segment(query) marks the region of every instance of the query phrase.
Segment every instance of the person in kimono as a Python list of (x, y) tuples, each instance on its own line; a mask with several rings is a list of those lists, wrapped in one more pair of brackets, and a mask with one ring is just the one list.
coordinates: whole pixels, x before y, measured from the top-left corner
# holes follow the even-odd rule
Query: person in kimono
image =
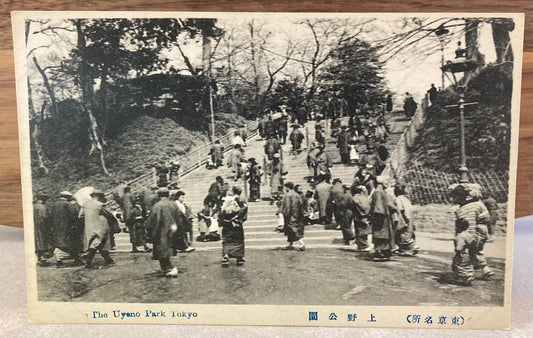
[(179, 226), (183, 226), (182, 223), (185, 222), (185, 215), (180, 212), (175, 202), (169, 199), (169, 192), (167, 188), (159, 188), (158, 193), (159, 200), (154, 206), (146, 223), (147, 230), (152, 233), (154, 258), (158, 260), (164, 276), (169, 277), (178, 277), (178, 270), (171, 261), (171, 257), (173, 252), (174, 242), (174, 237), (178, 230)]
[(226, 196), (219, 218), (219, 224), (222, 228), (222, 266), (225, 267), (229, 266), (229, 258), (236, 258), (236, 263), (239, 267), (244, 264), (245, 245), (244, 238), (244, 232), (243, 225), (247, 218), (248, 208), (246, 203), (240, 196), (242, 192), (242, 189), (238, 187), (233, 187), (230, 193)]
[(489, 212), (481, 200), (481, 187), (476, 184), (463, 183), (461, 184), (455, 184), (449, 187), (449, 196), (452, 202), (458, 204), (459, 208), (456, 211), (454, 247), (455, 249), (455, 255), (452, 262), (452, 267), (453, 281), (458, 284), (467, 286), (471, 286), (474, 279), (474, 270), (481, 270), (482, 279), (490, 279), (495, 273), (488, 267), (486, 259), (482, 252), (485, 243), (488, 237), (488, 230), (486, 225), (490, 217)]
[(233, 149), (230, 152), (228, 156), (228, 165), (231, 169), (234, 174), (234, 177), (235, 181), (238, 180), (239, 176), (239, 166), (243, 158), (243, 154), (241, 151), (241, 145), (239, 144), (235, 144)]
[(348, 165), (350, 164), (350, 149), (351, 151), (350, 144), (350, 134), (345, 125), (341, 125), (341, 131), (338, 133), (337, 138), (337, 147), (339, 150), (340, 155), (342, 163)]
[(255, 158), (251, 158), (247, 161), (250, 163), (248, 172), (249, 192), (249, 202), (256, 202), (260, 201), (260, 196), (261, 174), (261, 168), (256, 161)]
[(283, 216), (284, 222), (284, 233), (287, 237), (289, 244), (286, 248), (288, 250), (294, 250), (293, 242), (297, 242), (300, 246), (296, 249), (300, 251), (305, 251), (305, 244), (303, 240), (303, 204), (301, 197), (294, 190), (294, 183), (288, 182), (284, 184), (285, 189), (285, 193), (281, 201), (280, 212)]
[(370, 211), (372, 230), (372, 239), (374, 246), (374, 260), (390, 260), (393, 248), (393, 240), (392, 219), (393, 215), (396, 211), (396, 208), (393, 197), (386, 191), (387, 185), (389, 178), (385, 176), (378, 176), (376, 179), (377, 186), (371, 195), (370, 206)]
[(405, 186), (396, 186), (394, 189), (394, 193), (396, 197), (395, 201), (397, 209), (397, 213), (395, 231), (395, 242), (399, 248), (398, 253), (400, 255), (413, 256), (418, 253), (418, 247), (416, 247), (415, 238), (415, 228), (413, 222), (414, 217), (413, 212), (413, 207), (410, 201), (405, 194)]
[(322, 175), (327, 183), (329, 183), (331, 179), (331, 172), (330, 168), (332, 167), (332, 161), (330, 156), (325, 150), (325, 144), (319, 142), (318, 147), (318, 152), (315, 157), (316, 159), (316, 168), (317, 176)]
[(369, 220), (368, 218), (370, 210), (370, 205), (366, 188), (365, 186), (357, 185), (352, 185), (351, 190), (353, 205), (353, 218), (355, 234), (355, 243), (359, 251), (367, 252), (370, 251), (368, 243), (368, 234), (370, 234)]
[(220, 144), (220, 140), (216, 140), (214, 144), (211, 148), (210, 150), (211, 160), (214, 168), (217, 168), (221, 166), (223, 162), (223, 155), (224, 149), (222, 145)]
[(271, 205), (276, 201), (281, 200), (281, 192), (283, 185), (283, 177), (286, 173), (284, 172), (283, 163), (281, 160), (281, 157), (279, 153), (274, 154), (272, 162), (270, 163), (271, 181), (270, 179), (271, 197)]
[(62, 191), (60, 194), (59, 199), (53, 203), (50, 211), (51, 223), (51, 231), (53, 235), (54, 253), (57, 268), (64, 267), (64, 260), (69, 259), (74, 259), (73, 265), (75, 266), (84, 265), (79, 257), (79, 251), (77, 247), (77, 242), (75, 237), (79, 232), (78, 211), (77, 207), (70, 202), (73, 198), (71, 193), (67, 191)]
[(51, 235), (50, 222), (50, 216), (45, 203), (48, 198), (45, 194), (39, 194), (35, 197), (33, 206), (34, 226), (35, 248), (39, 266), (48, 266), (48, 259), (52, 257), (53, 248)]
[(327, 183), (323, 175), (319, 175), (318, 180), (319, 183), (315, 186), (315, 200), (317, 201), (317, 205), (319, 213), (319, 220), (321, 224), (326, 225), (331, 224), (331, 218), (327, 211), (327, 207), (331, 189), (331, 184)]
[(301, 146), (303, 139), (304, 141), (304, 136), (302, 132), (299, 129), (299, 125), (295, 124), (291, 127), (293, 127), (293, 129), (289, 136), (289, 139), (291, 143), (293, 152), (297, 153), (298, 155), (301, 151)]

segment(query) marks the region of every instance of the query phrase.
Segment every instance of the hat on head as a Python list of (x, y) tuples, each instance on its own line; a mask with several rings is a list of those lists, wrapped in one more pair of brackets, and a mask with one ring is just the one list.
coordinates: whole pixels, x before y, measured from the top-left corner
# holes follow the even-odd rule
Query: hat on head
[(175, 193), (175, 197), (178, 198), (185, 195), (185, 192), (181, 190), (180, 190)]
[(101, 190), (97, 189), (94, 189), (92, 193), (91, 192), (90, 196), (104, 196), (104, 194)]
[(169, 194), (169, 189), (165, 187), (160, 187), (162, 188), (159, 188), (157, 192), (159, 196), (168, 196)]
[(342, 182), (340, 178), (336, 178), (334, 179), (333, 180), (333, 184), (339, 183), (343, 183)]
[(347, 184), (343, 184), (343, 188), (346, 190), (350, 190), (351, 189), (351, 185)]
[(232, 188), (232, 192), (237, 195), (241, 193), (242, 193), (242, 188), (241, 188), (237, 186), (233, 186)]
[(59, 193), (60, 196), (65, 197), (71, 197), (73, 196), (72, 193), (71, 193), (68, 191), (63, 191)]
[(255, 158), (252, 157), (247, 160), (252, 163), (256, 163), (256, 162)]

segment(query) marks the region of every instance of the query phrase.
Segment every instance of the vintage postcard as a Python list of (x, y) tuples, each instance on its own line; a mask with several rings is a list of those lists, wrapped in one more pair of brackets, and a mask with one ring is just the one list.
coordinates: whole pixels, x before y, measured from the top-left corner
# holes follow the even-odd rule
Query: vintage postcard
[(117, 12), (13, 12), (13, 22), (25, 230), (29, 321), (36, 323), (109, 323), (257, 325), (498, 329), (509, 328), (513, 230), (524, 14), (406, 13), (402, 14)]

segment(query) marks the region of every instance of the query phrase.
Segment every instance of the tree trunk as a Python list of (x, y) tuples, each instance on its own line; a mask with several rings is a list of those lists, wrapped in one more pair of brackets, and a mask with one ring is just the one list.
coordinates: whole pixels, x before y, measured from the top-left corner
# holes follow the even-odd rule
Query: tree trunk
[[(43, 102), (43, 105), (39, 116), (36, 115), (33, 100), (32, 89), (29, 76), (27, 77), (28, 97), (29, 116), (30, 124), (30, 132), (31, 140), (33, 143), (35, 151), (39, 165), (39, 170), (43, 175), (47, 175), (49, 171), (45, 164), (47, 162), (40, 142), (40, 124), (44, 117), (44, 112), (46, 105), (46, 101)], [(25, 42), (27, 47), (31, 22), (30, 20), (27, 20), (25, 24)]]
[(496, 19), (491, 23), (493, 40), (495, 48), (497, 58), (496, 63), (502, 63), (506, 61), (512, 62), (514, 58), (509, 34), (510, 31), (514, 30), (514, 23), (512, 19), (504, 19)]
[(33, 143), (38, 162), (39, 167), (39, 171), (43, 176), (47, 175), (49, 171), (45, 164), (47, 161), (45, 157), (43, 149), (40, 143), (40, 124), (44, 117), (44, 112), (46, 105), (46, 101), (44, 101), (42, 106), (41, 111), (39, 116), (36, 115), (34, 108), (32, 97), (32, 93), (29, 78), (27, 78), (28, 92), (28, 99), (30, 119), (30, 130), (31, 140)]
[(40, 74), (43, 80), (43, 82), (51, 101), (53, 112), (55, 116), (59, 116), (59, 112), (55, 95), (54, 91), (46, 73), (42, 68), (38, 62), (38, 61), (34, 55), (32, 58), (34, 65)]
[(203, 74), (206, 80), (206, 85), (205, 89), (208, 101), (205, 105), (207, 113), (206, 115), (209, 114), (210, 120), (210, 127), (206, 129), (210, 130), (209, 137), (210, 141), (214, 143), (215, 135), (214, 113), (211, 82), (211, 39), (203, 31), (202, 42), (202, 64)]
[(93, 113), (94, 101), (94, 90), (92, 80), (88, 74), (88, 66), (85, 59), (85, 49), (86, 45), (85, 38), (82, 27), (82, 19), (75, 20), (77, 31), (77, 38), (78, 36), (77, 46), (81, 55), (79, 68), (80, 86), (82, 91), (81, 100), (81, 105), (84, 112), (88, 115), (89, 123), (88, 133), (91, 146), (89, 153), (90, 156), (94, 150), (98, 151), (100, 156), (101, 166), (105, 174), (110, 175), (106, 167), (105, 162), (104, 151), (100, 135), (99, 134), (97, 121)]

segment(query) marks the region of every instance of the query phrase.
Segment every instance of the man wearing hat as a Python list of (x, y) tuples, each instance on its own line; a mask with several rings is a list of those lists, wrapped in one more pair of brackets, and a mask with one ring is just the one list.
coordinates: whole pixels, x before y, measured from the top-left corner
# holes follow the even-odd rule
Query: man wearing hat
[(319, 151), (315, 143), (316, 142), (311, 142), (307, 156), (306, 161), (308, 169), (309, 169), (308, 182), (313, 183), (316, 179), (316, 165), (317, 167), (316, 159), (316, 155)]
[(349, 245), (351, 241), (355, 239), (354, 233), (352, 229), (352, 225), (354, 217), (354, 202), (352, 196), (350, 192), (351, 186), (346, 184), (342, 184), (343, 192), (339, 199), (336, 203), (335, 215), (336, 221), (342, 231), (343, 237), (343, 241), (345, 245)]
[(93, 268), (93, 259), (97, 251), (101, 254), (105, 261), (106, 266), (114, 263), (113, 259), (110, 257), (109, 250), (111, 249), (110, 236), (111, 231), (108, 220), (104, 214), (112, 214), (104, 208), (105, 199), (104, 194), (102, 191), (95, 189), (91, 194), (91, 199), (83, 205), (83, 210), (85, 218), (84, 249), (88, 251), (87, 255), (86, 266), (88, 268)]
[(279, 139), (281, 141), (281, 145), (286, 143), (287, 135), (288, 113), (284, 111), (281, 117), (277, 120), (278, 122), (277, 130)]
[(37, 194), (35, 197), (33, 206), (34, 226), (35, 250), (38, 260), (38, 264), (42, 266), (48, 266), (48, 260), (53, 254), (53, 247), (50, 227), (51, 229), (51, 220), (49, 216), (49, 213), (45, 204), (48, 198), (47, 194)]
[(222, 191), (224, 182), (222, 176), (217, 176), (214, 182), (210, 185), (206, 199), (204, 201), (204, 205), (208, 203), (206, 202), (213, 201), (218, 206), (222, 205), (221, 204)]
[(64, 263), (63, 260), (72, 258), (74, 260), (73, 264), (78, 266), (83, 264), (78, 256), (79, 252), (76, 245), (76, 235), (80, 233), (78, 217), (78, 210), (75, 205), (69, 202), (74, 198), (69, 191), (61, 191), (59, 198), (52, 206), (50, 211), (51, 219), (51, 231), (53, 235), (53, 243), (55, 248), (54, 253), (56, 261), (56, 267), (63, 267)]
[(291, 140), (292, 150), (298, 154), (300, 154), (302, 141), (304, 140), (304, 136), (302, 132), (298, 129), (300, 125), (296, 124), (292, 124), (293, 129), (289, 137), (290, 142)]
[(260, 192), (261, 176), (261, 172), (260, 167), (254, 158), (251, 158), (248, 160), (250, 164), (248, 172), (249, 192), (249, 202), (256, 202), (260, 201)]
[(174, 237), (177, 232), (180, 225), (185, 222), (185, 215), (180, 212), (177, 205), (173, 201), (169, 199), (169, 192), (167, 188), (159, 188), (158, 193), (159, 201), (155, 204), (149, 217), (146, 222), (147, 231), (152, 232), (153, 246), (153, 257), (159, 260), (160, 266), (164, 276), (171, 277), (178, 277), (178, 270), (171, 261), (174, 244)]
[(337, 138), (337, 147), (339, 150), (340, 155), (342, 163), (346, 165), (350, 165), (350, 152), (351, 148), (349, 143), (350, 141), (350, 135), (348, 129), (347, 131), (347, 126), (343, 125), (341, 127), (341, 131), (338, 133)]
[(301, 251), (305, 251), (305, 244), (302, 239), (303, 235), (303, 226), (304, 228), (303, 220), (304, 206), (300, 195), (294, 191), (294, 184), (288, 181), (285, 185), (285, 193), (280, 205), (280, 212), (283, 216), (284, 222), (284, 233), (287, 237), (287, 241), (289, 242), (288, 250), (294, 250), (293, 243), (297, 241), (300, 245), (297, 250)]
[(487, 261), (481, 252), (488, 237), (488, 232), (487, 225), (490, 217), (487, 209), (480, 199), (482, 197), (481, 192), (481, 187), (476, 184), (463, 183), (450, 186), (448, 195), (452, 202), (458, 204), (459, 208), (456, 212), (455, 230), (456, 232), (454, 243), (455, 249), (455, 256), (452, 263), (452, 268), (454, 280), (459, 284), (470, 286), (474, 279), (474, 270), (481, 270), (482, 278), (487, 280), (495, 274), (487, 265)]
[(274, 154), (279, 153), (281, 150), (281, 145), (279, 141), (276, 137), (272, 136), (269, 136), (266, 142), (265, 141), (264, 151), (267, 158), (270, 162), (272, 159)]
[(372, 239), (374, 246), (374, 260), (389, 260), (392, 253), (393, 246), (392, 215), (396, 212), (396, 208), (393, 197), (385, 190), (389, 181), (389, 178), (385, 176), (379, 176), (376, 178), (377, 186), (371, 196), (370, 211), (372, 230)]

